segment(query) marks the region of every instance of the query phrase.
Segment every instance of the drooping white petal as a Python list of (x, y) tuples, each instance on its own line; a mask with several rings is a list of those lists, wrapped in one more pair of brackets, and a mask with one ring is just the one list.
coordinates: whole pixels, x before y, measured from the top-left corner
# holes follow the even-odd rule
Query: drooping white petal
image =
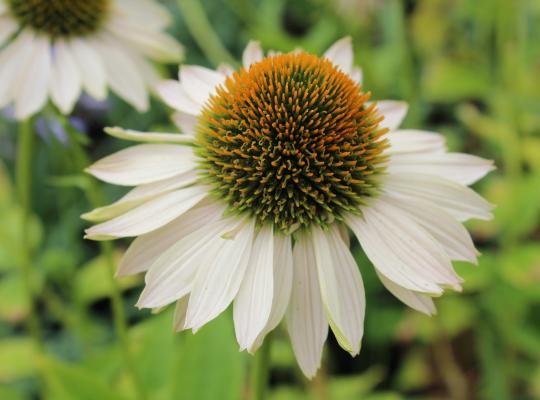
[(443, 247), (450, 259), (455, 260), (468, 261), (476, 263), (478, 253), (475, 248), (469, 233), (462, 224), (455, 219), (442, 209), (426, 201), (419, 199), (413, 200), (409, 198), (396, 198), (387, 194), (381, 194), (379, 199), (389, 203), (403, 211), (409, 217), (418, 223)]
[(63, 39), (57, 39), (54, 44), (54, 53), (52, 78), (50, 84), (51, 99), (64, 115), (70, 113), (80, 95), (82, 89), (81, 74), (70, 48)]
[(97, 208), (80, 216), (87, 221), (99, 222), (114, 218), (138, 206), (143, 203), (164, 193), (184, 187), (194, 183), (197, 179), (197, 175), (195, 171), (189, 171), (171, 178), (135, 187), (124, 196), (115, 202), (109, 205)]
[(402, 155), (395, 157), (391, 157), (387, 170), (391, 173), (418, 173), (438, 176), (463, 185), (470, 185), (477, 181), (494, 169), (493, 162), (473, 155), (458, 153), (446, 153), (442, 154), (418, 154)]
[(143, 308), (150, 308), (164, 306), (182, 297), (191, 291), (195, 277), (200, 269), (204, 268), (204, 264), (208, 259), (207, 255), (218, 253), (223, 246), (224, 239), (219, 236), (231, 221), (222, 220), (210, 226), (200, 227), (187, 235), (168, 248), (165, 252), (156, 259), (145, 276), (145, 287), (138, 301), (137, 306)]
[(12, 17), (5, 15), (0, 15), (0, 46), (14, 33), (18, 30), (19, 25)]
[(310, 241), (300, 235), (293, 250), (293, 279), (291, 299), (286, 316), (288, 330), (295, 355), (301, 369), (308, 378), (313, 377), (320, 366), (323, 346), (328, 334), (328, 324), (322, 302), (315, 258), (315, 252)]
[(378, 271), (376, 272), (384, 286), (398, 299), (408, 306), (418, 311), (431, 316), (432, 315), (436, 314), (436, 308), (432, 299), (430, 296), (412, 291), (404, 288), (398, 285)]
[(192, 115), (182, 112), (178, 111), (173, 113), (171, 117), (173, 122), (184, 135), (188, 135), (194, 138), (195, 134), (195, 129), (198, 123), (198, 118)]
[(184, 52), (183, 47), (173, 38), (169, 35), (159, 30), (149, 29), (146, 25), (138, 24), (134, 21), (127, 18), (118, 18), (112, 23), (108, 24), (107, 29), (122, 40), (127, 42), (139, 50), (145, 55), (159, 62), (177, 62), (182, 59)]
[(2, 77), (2, 83), (0, 86), (0, 109), (13, 100), (14, 94), (18, 90), (19, 80), (19, 75), (28, 63), (33, 51), (34, 34), (28, 30), (23, 30), (11, 43), (7, 44), (5, 48), (0, 49), (0, 77)]
[(167, 80), (159, 83), (157, 87), (157, 91), (164, 102), (169, 106), (179, 111), (195, 116), (200, 115), (203, 106), (190, 98), (186, 92), (182, 84), (177, 81), (171, 80)]
[(201, 262), (191, 293), (186, 320), (186, 326), (195, 331), (214, 318), (227, 308), (236, 295), (244, 277), (250, 255), (254, 233), (254, 221), (244, 222), (237, 229), (233, 238), (224, 238), (220, 248), (215, 251), (209, 251)]
[(449, 258), (442, 248), (421, 226), (394, 207), (382, 201), (375, 200), (367, 207), (362, 208), (363, 217), (351, 216), (347, 218), (347, 222), (357, 237), (365, 253), (378, 270), (397, 284), (411, 290), (436, 295), (442, 294), (442, 286), (449, 286), (459, 289), (461, 280), (454, 272)]
[(242, 62), (245, 69), (249, 68), (253, 64), (258, 62), (262, 60), (264, 56), (262, 48), (259, 41), (250, 41), (247, 45), (243, 53), (242, 58)]
[(379, 114), (383, 115), (384, 117), (380, 124), (380, 127), (387, 128), (391, 131), (396, 130), (399, 126), (405, 117), (408, 109), (407, 103), (402, 101), (384, 100), (377, 102), (377, 107)]
[(328, 321), (340, 345), (354, 356), (359, 353), (362, 336), (365, 311), (365, 294), (361, 276), (354, 258), (340, 237), (339, 230), (335, 226), (325, 232), (319, 227), (314, 227), (312, 231), (312, 238), (319, 281), (323, 304), (325, 308)]
[(259, 335), (248, 351), (253, 354), (259, 348), (263, 341), (265, 336), (276, 327), (283, 318), (289, 304), (291, 294), (293, 274), (293, 265), (292, 244), (291, 237), (277, 234), (274, 238), (273, 273), (273, 296), (271, 313), (265, 328)]
[(31, 62), (28, 62), (19, 73), (17, 79), (18, 89), (14, 92), (15, 104), (15, 114), (18, 119), (25, 119), (41, 109), (46, 104), (50, 77), (52, 68), (51, 57), (51, 47), (49, 39), (45, 36), (36, 36), (33, 40), (31, 54)]
[(122, 259), (118, 268), (117, 275), (122, 276), (136, 274), (148, 270), (150, 267), (165, 251), (185, 237), (203, 227), (208, 226), (216, 221), (222, 216), (224, 209), (221, 205), (211, 202), (207, 202), (203, 201), (180, 217), (174, 220), (168, 224), (154, 231), (138, 237), (132, 242)]
[(175, 307), (174, 317), (173, 322), (173, 327), (176, 332), (181, 331), (185, 329), (185, 321), (187, 310), (189, 300), (189, 296), (187, 295), (177, 300)]
[(77, 38), (71, 38), (67, 43), (76, 61), (80, 74), (83, 87), (89, 95), (98, 100), (102, 100), (106, 98), (107, 92), (107, 79), (104, 64), (99, 54), (91, 44), (87, 43), (87, 41)]
[(236, 336), (238, 342), (241, 350), (251, 347), (268, 322), (272, 308), (274, 288), (273, 272), (273, 259), (274, 251), (273, 228), (265, 226), (258, 233), (254, 241), (247, 270), (234, 302), (234, 320)]
[(352, 41), (351, 37), (348, 36), (341, 39), (336, 42), (324, 53), (324, 57), (328, 58), (331, 61), (341, 69), (345, 74), (350, 74), (353, 66), (353, 56)]
[(448, 213), (459, 221), (465, 221), (472, 218), (487, 220), (492, 218), (491, 211), (492, 207), (489, 203), (470, 188), (442, 178), (424, 174), (402, 173), (394, 173), (384, 177), (384, 183), (382, 187), (385, 192), (394, 196), (425, 200), (443, 209)]
[(175, 133), (153, 132), (143, 132), (129, 129), (125, 129), (118, 127), (108, 127), (104, 129), (106, 133), (114, 137), (126, 140), (134, 141), (138, 142), (157, 143), (169, 142), (170, 143), (182, 143), (189, 144), (193, 142), (193, 135), (188, 135)]
[(431, 154), (440, 154), (445, 153), (447, 149), (444, 137), (437, 133), (409, 129), (404, 130), (398, 130), (387, 133), (385, 137), (389, 142), (390, 146), (385, 150), (385, 154), (394, 156), (411, 155), (417, 156), (417, 155), (426, 153)]
[(130, 147), (108, 156), (98, 161), (85, 170), (102, 181), (119, 185), (132, 186), (154, 182), (172, 177), (186, 172), (193, 169), (195, 166), (194, 156), (191, 148), (187, 146), (167, 144), (143, 144)]
[(200, 186), (194, 186), (167, 193), (152, 199), (125, 213), (111, 220), (94, 226), (86, 230), (86, 238), (97, 240), (105, 240), (114, 239), (122, 237), (131, 237), (141, 235), (157, 229), (165, 225), (181, 215), (190, 209), (207, 195), (207, 188)]
[(98, 39), (93, 42), (94, 47), (98, 52), (105, 68), (107, 80), (110, 87), (116, 94), (136, 108), (140, 112), (147, 111), (149, 103), (147, 90), (143, 79), (132, 59), (122, 45), (118, 43), (111, 37), (102, 34)]
[(213, 94), (218, 86), (222, 84), (225, 80), (225, 76), (218, 72), (203, 67), (190, 65), (180, 65), (179, 76), (180, 82), (185, 91), (192, 100), (201, 105), (205, 104), (211, 94)]

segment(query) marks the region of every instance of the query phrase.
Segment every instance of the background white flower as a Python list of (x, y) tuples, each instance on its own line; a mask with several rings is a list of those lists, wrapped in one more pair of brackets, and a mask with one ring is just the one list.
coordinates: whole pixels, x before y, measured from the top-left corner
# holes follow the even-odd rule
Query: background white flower
[(149, 60), (160, 62), (177, 62), (182, 58), (183, 49), (173, 38), (163, 31), (172, 20), (165, 8), (152, 0), (63, 0), (59, 1), (39, 0), (0, 0), (0, 107), (14, 103), (16, 118), (23, 119), (40, 110), (50, 98), (62, 113), (69, 114), (83, 89), (95, 99), (105, 99), (108, 86), (118, 95), (140, 111), (148, 109), (148, 91), (159, 79), (155, 69)]
[(349, 233), (351, 229), (387, 289), (409, 306), (430, 315), (436, 311), (431, 297), (441, 295), (446, 288), (461, 290), (461, 280), (452, 268), (451, 260), (476, 261), (477, 253), (463, 222), (471, 218), (490, 219), (491, 206), (468, 186), (493, 169), (492, 162), (470, 155), (448, 152), (443, 137), (435, 133), (398, 128), (408, 109), (403, 102), (382, 101), (375, 107), (360, 90), (361, 70), (354, 68), (351, 40), (347, 37), (334, 44), (321, 59), (301, 52), (265, 57), (258, 43), (250, 43), (243, 54), (244, 70), (237, 74), (222, 66), (223, 73), (196, 66), (180, 66), (180, 81), (167, 81), (158, 88), (165, 102), (177, 110), (174, 119), (184, 134), (148, 133), (112, 128), (107, 132), (120, 138), (151, 143), (128, 148), (95, 163), (87, 171), (106, 182), (136, 187), (117, 202), (84, 215), (86, 219), (100, 223), (87, 230), (87, 238), (102, 240), (138, 236), (125, 254), (117, 274), (123, 275), (146, 272), (145, 287), (137, 306), (157, 309), (176, 301), (175, 328), (197, 330), (233, 304), (236, 335), (241, 348), (256, 351), (265, 337), (285, 316), (294, 351), (303, 373), (310, 378), (317, 372), (329, 326), (343, 348), (353, 355), (360, 353), (365, 307), (364, 289), (360, 272), (349, 249)]

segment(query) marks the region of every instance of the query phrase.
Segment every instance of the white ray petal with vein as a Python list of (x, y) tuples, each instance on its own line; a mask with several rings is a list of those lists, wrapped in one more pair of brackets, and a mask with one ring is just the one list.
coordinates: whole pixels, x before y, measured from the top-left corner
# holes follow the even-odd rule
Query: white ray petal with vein
[(345, 74), (350, 74), (353, 66), (353, 58), (354, 56), (352, 46), (352, 38), (348, 36), (341, 39), (336, 42), (324, 53), (324, 57), (328, 58), (331, 61), (341, 69)]
[(246, 47), (243, 53), (242, 58), (242, 62), (245, 69), (249, 68), (253, 64), (258, 62), (262, 60), (264, 56), (264, 54), (260, 44), (258, 41), (250, 41)]
[(415, 156), (426, 153), (439, 155), (445, 153), (447, 149), (445, 139), (441, 134), (424, 131), (408, 129), (398, 130), (387, 133), (385, 137), (388, 139), (390, 146), (385, 150), (385, 154), (392, 155), (393, 157), (410, 154)]
[(328, 325), (321, 297), (314, 251), (311, 242), (302, 235), (295, 244), (293, 251), (293, 279), (291, 299), (286, 316), (288, 330), (296, 358), (303, 373), (309, 378), (313, 377), (320, 366), (321, 362), (323, 346), (328, 334)]
[(420, 293), (415, 292), (400, 286), (391, 280), (385, 277), (380, 271), (376, 271), (379, 278), (385, 287), (398, 299), (408, 306), (418, 311), (430, 316), (436, 314), (436, 308), (432, 299), (430, 296)]
[(187, 93), (184, 87), (180, 82), (173, 80), (166, 80), (159, 83), (157, 87), (157, 91), (164, 102), (169, 106), (179, 111), (195, 116), (199, 115), (202, 109), (202, 105), (193, 100)]
[(108, 240), (123, 237), (131, 237), (141, 235), (157, 229), (165, 225), (190, 209), (207, 195), (207, 188), (200, 186), (193, 186), (168, 193), (167, 193), (148, 201), (137, 207), (111, 220), (94, 226), (86, 230), (86, 237), (95, 240)]
[(86, 41), (78, 38), (73, 38), (67, 43), (74, 57), (81, 75), (82, 84), (87, 93), (98, 100), (102, 100), (106, 98), (107, 92), (107, 79), (105, 67), (100, 55), (90, 41)]
[(380, 115), (381, 113), (384, 117), (383, 121), (380, 123), (380, 127), (387, 128), (391, 131), (396, 130), (400, 125), (404, 119), (407, 113), (408, 107), (407, 103), (402, 101), (386, 100), (377, 101), (377, 108)]
[(211, 202), (203, 201), (178, 218), (166, 225), (154, 231), (138, 237), (133, 241), (124, 255), (120, 263), (117, 274), (119, 276), (131, 275), (148, 270), (153, 263), (168, 249), (185, 237), (201, 228), (214, 223), (221, 217), (224, 211), (224, 206)]
[(195, 138), (191, 135), (174, 133), (156, 132), (143, 132), (129, 129), (125, 129), (118, 127), (108, 127), (103, 130), (110, 135), (121, 139), (139, 142), (154, 143), (164, 143), (162, 142), (191, 144)]
[(254, 221), (241, 222), (241, 227), (233, 228), (237, 230), (233, 238), (222, 239), (221, 247), (205, 255), (195, 279), (191, 293), (186, 320), (186, 327), (195, 331), (224, 311), (232, 301), (236, 295), (244, 277), (250, 255), (254, 233)]
[(363, 330), (365, 310), (365, 294), (361, 276), (356, 263), (349, 250), (341, 238), (338, 229), (334, 226), (325, 232), (319, 227), (312, 228), (312, 239), (323, 304), (326, 311), (327, 318), (339, 344), (353, 356), (359, 354)]
[(67, 114), (71, 112), (82, 90), (81, 74), (75, 59), (70, 48), (63, 39), (57, 39), (54, 44), (53, 55), (54, 53), (52, 78), (50, 82), (50, 89), (51, 97), (53, 101), (63, 114)]
[(192, 100), (201, 105), (205, 104), (211, 94), (215, 92), (216, 88), (224, 82), (226, 77), (222, 74), (218, 72), (204, 67), (188, 65), (181, 65), (179, 72), (179, 79), (185, 91)]
[(100, 160), (87, 168), (87, 172), (100, 179), (106, 182), (113, 183), (118, 185), (133, 186), (154, 182), (172, 177), (183, 173), (193, 169), (195, 166), (193, 151), (190, 147), (170, 144), (143, 144), (124, 149)]
[(268, 322), (272, 308), (274, 288), (273, 271), (274, 260), (273, 262), (274, 249), (273, 228), (265, 226), (258, 233), (254, 241), (247, 270), (237, 295), (234, 301), (234, 320), (236, 336), (238, 342), (241, 350), (251, 347)]
[(425, 200), (443, 209), (459, 221), (465, 221), (472, 218), (487, 220), (492, 219), (491, 210), (493, 207), (484, 199), (470, 188), (442, 178), (425, 174), (403, 173), (394, 173), (384, 177), (383, 191), (394, 196)]

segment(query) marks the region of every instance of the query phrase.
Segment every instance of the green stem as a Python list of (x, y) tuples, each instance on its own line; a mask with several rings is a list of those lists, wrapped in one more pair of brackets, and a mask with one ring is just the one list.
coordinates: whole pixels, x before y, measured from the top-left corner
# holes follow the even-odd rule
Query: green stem
[(178, 0), (177, 3), (183, 15), (185, 23), (193, 38), (205, 54), (209, 61), (216, 66), (222, 63), (228, 63), (233, 66), (237, 66), (237, 61), (227, 50), (223, 45), (219, 37), (213, 29), (201, 5), (199, 0)]
[(27, 323), (28, 330), (34, 342), (38, 349), (43, 348), (42, 338), (39, 320), (35, 309), (33, 284), (32, 275), (32, 245), (30, 241), (31, 194), (32, 184), (32, 169), (34, 132), (32, 130), (32, 119), (27, 119), (19, 123), (18, 146), (18, 150), (16, 162), (16, 188), (19, 201), (22, 210), (21, 233), (21, 255), (20, 266), (29, 308), (29, 313)]
[(267, 397), (267, 392), (270, 368), (270, 359), (271, 337), (269, 334), (265, 339), (261, 347), (254, 356), (254, 362), (253, 362), (251, 387), (252, 393), (252, 400), (265, 400)]
[[(108, 242), (99, 241), (101, 255), (105, 258), (108, 272), (108, 277), (111, 290), (111, 298), (112, 308), (115, 330), (118, 337), (125, 366), (127, 372), (131, 378), (139, 400), (143, 400), (147, 398), (146, 394), (139, 380), (132, 355), (128, 332), (127, 322), (120, 288), (115, 278), (115, 268), (114, 253), (112, 245)], [(69, 123), (65, 117), (59, 116), (61, 122), (70, 139), (71, 149), (73, 153), (77, 169), (80, 173), (91, 163), (74, 129)], [(99, 187), (93, 178), (89, 177), (85, 186), (85, 194), (91, 207), (96, 208), (104, 205), (104, 197)]]

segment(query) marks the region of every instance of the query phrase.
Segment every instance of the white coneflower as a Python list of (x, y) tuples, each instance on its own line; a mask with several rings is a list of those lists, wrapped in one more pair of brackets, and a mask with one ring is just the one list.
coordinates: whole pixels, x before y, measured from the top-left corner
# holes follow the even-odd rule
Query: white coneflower
[(87, 170), (104, 182), (137, 187), (115, 203), (85, 215), (88, 220), (101, 222), (86, 231), (88, 239), (103, 240), (136, 236), (119, 267), (119, 276), (146, 271), (146, 285), (137, 306), (157, 309), (176, 301), (175, 328), (197, 330), (234, 303), (234, 324), (241, 349), (256, 350), (268, 332), (275, 328), (284, 316), (299, 365), (308, 378), (316, 373), (329, 326), (342, 347), (355, 356), (360, 351), (365, 307), (364, 290), (359, 269), (349, 249), (349, 229), (355, 234), (385, 286), (406, 304), (429, 315), (436, 311), (431, 297), (441, 295), (445, 288), (460, 289), (461, 281), (452, 268), (451, 260), (476, 261), (477, 252), (462, 222), (470, 218), (489, 219), (491, 206), (467, 186), (491, 171), (493, 163), (467, 154), (448, 153), (442, 135), (416, 130), (397, 130), (407, 110), (404, 102), (370, 103), (359, 82), (362, 73), (353, 67), (353, 54), (349, 37), (334, 44), (322, 58), (302, 52), (264, 56), (259, 46), (251, 42), (244, 54), (244, 69), (228, 75), (197, 66), (180, 66), (180, 82), (167, 81), (159, 89), (166, 103), (177, 109), (175, 119), (186, 133), (146, 133), (112, 128), (107, 131), (116, 137), (152, 143), (131, 147), (98, 161)]
[(119, 96), (141, 111), (148, 108), (148, 89), (158, 81), (158, 77), (149, 59), (162, 62), (180, 60), (183, 48), (171, 37), (163, 32), (170, 21), (170, 16), (164, 8), (152, 0), (0, 0), (0, 108), (13, 102), (17, 119), (24, 119), (40, 110), (50, 98), (62, 113), (66, 114), (70, 112), (83, 89), (96, 99), (105, 99), (108, 86)]

